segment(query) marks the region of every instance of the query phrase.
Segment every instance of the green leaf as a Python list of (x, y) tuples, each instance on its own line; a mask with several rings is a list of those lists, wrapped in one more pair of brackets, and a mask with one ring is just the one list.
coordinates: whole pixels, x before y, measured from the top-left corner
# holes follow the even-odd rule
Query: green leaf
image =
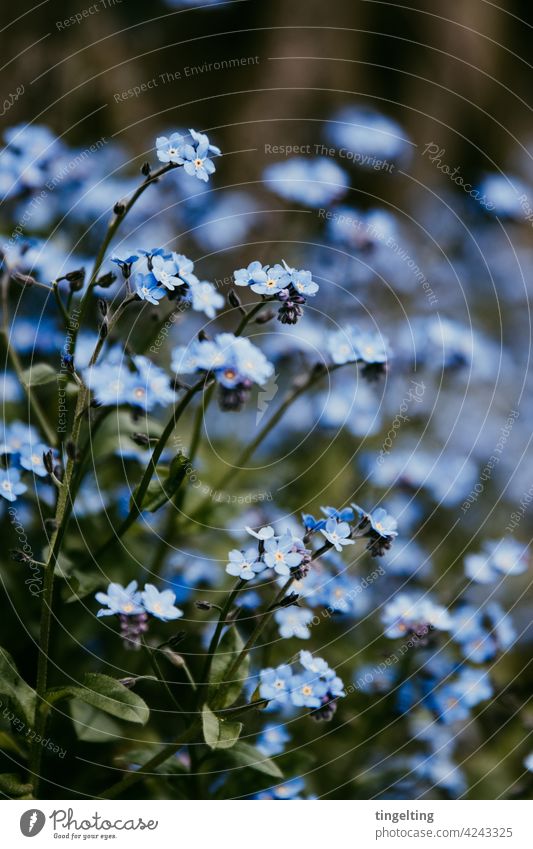
[[(160, 476), (155, 478), (150, 482), (145, 496), (143, 500), (142, 507), (150, 512), (155, 512), (168, 501), (172, 498), (182, 483), (186, 473), (186, 469), (189, 462), (188, 458), (179, 451), (170, 464), (167, 475), (163, 480)], [(135, 503), (136, 491), (132, 497), (130, 506)]]
[(87, 571), (73, 567), (67, 584), (62, 588), (62, 596), (66, 603), (72, 603), (81, 599), (92, 593), (102, 586), (102, 574), (94, 571)]
[(55, 369), (47, 363), (35, 363), (27, 369), (23, 371), (21, 377), (26, 387), (30, 388), (30, 387), (48, 384), (57, 380), (58, 375)]
[(36, 693), (21, 677), (16, 668), (14, 661), (7, 651), (0, 647), (0, 695), (6, 696), (12, 704), (13, 712), (17, 714), (16, 718), (24, 720), (28, 726), (32, 725), (34, 716), (36, 699)]
[[(131, 764), (142, 767), (154, 756), (154, 752), (153, 747), (144, 749), (140, 748), (133, 748), (121, 753), (115, 760), (125, 769), (131, 770)], [(152, 771), (168, 776), (168, 774), (182, 775), (189, 773), (189, 768), (180, 758), (173, 754)]]
[(120, 725), (107, 715), (102, 713), (96, 708), (77, 699), (73, 699), (70, 706), (71, 715), (76, 735), (79, 740), (86, 742), (90, 742), (105, 743), (122, 736)]
[(235, 745), (242, 730), (242, 723), (218, 718), (210, 709), (206, 704), (202, 711), (202, 719), (204, 738), (208, 746), (213, 749), (228, 749)]
[(283, 779), (283, 773), (274, 761), (266, 757), (253, 746), (244, 742), (237, 742), (232, 748), (230, 754), (231, 759), (239, 766), (244, 767), (248, 767), (267, 775), (279, 779)]
[(97, 709), (126, 721), (144, 725), (149, 719), (149, 709), (143, 699), (115, 679), (98, 673), (87, 673), (83, 679), (84, 687), (73, 686), (50, 691), (47, 694), (47, 700), (52, 704), (62, 699), (69, 698), (75, 698)]
[[(207, 703), (212, 705), (219, 692), (220, 686), (225, 684), (228, 671), (243, 649), (244, 644), (236, 627), (232, 626), (225, 633), (220, 641), (212, 663), (209, 683)], [(240, 666), (236, 677), (228, 685), (224, 695), (223, 703), (218, 706), (224, 708), (231, 706), (238, 699), (248, 675), (250, 663), (250, 657), (246, 656)]]
[(4, 731), (0, 731), (0, 750), (13, 752), (22, 757), (25, 757), (23, 750), (19, 746), (17, 742), (11, 735)]
[(31, 798), (33, 787), (31, 784), (23, 783), (18, 775), (11, 773), (0, 774), (0, 790), (11, 799), (20, 798)]

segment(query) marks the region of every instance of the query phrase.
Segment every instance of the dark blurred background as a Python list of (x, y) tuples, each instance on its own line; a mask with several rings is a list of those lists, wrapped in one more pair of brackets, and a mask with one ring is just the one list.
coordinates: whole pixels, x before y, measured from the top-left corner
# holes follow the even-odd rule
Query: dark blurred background
[[(95, 4), (57, 0), (38, 4), (3, 32), (4, 94), (13, 91), (22, 82), (27, 90), (10, 111), (10, 123), (37, 116), (74, 145), (101, 135), (117, 135), (139, 153), (145, 150), (156, 133), (183, 124), (211, 129), (225, 151), (259, 148), (263, 142), (307, 142), (310, 122), (327, 119), (338, 105), (354, 100), (373, 104), (401, 122), (417, 141), (436, 139), (456, 163), (475, 162), (476, 169), (488, 167), (491, 159), (498, 161), (529, 133), (532, 66), (528, 59), (533, 19), (531, 4), (525, 0), (506, 0), (504, 9), (484, 0), (456, 0), (399, 4), (369, 0), (303, 0), (299, 2), (242, 0), (201, 8), (173, 8), (160, 0), (148, 4), (139, 0), (100, 0)], [(228, 157), (224, 171), (224, 182), (253, 178), (258, 174), (257, 154)], [(258, 57), (252, 64), (186, 75), (185, 68), (245, 57)], [(114, 95), (155, 78), (159, 85), (117, 103)], [(5, 3), (1, 14), (3, 28), (30, 7)], [(97, 7), (79, 22), (65, 24), (69, 17)], [(178, 73), (181, 78), (163, 83), (158, 75)]]

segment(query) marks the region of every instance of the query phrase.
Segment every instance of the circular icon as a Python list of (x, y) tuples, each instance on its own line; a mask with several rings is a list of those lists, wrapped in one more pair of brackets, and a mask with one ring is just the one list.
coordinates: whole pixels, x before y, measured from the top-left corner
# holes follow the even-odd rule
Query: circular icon
[(38, 834), (44, 827), (46, 820), (45, 814), (41, 811), (37, 809), (30, 809), (22, 814), (20, 821), (20, 828), (23, 835), (28, 837), (32, 837)]

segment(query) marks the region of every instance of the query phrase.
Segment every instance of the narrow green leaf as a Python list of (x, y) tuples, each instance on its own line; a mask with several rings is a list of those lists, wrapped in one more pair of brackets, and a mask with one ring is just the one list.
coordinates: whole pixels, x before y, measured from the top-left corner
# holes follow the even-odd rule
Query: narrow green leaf
[(206, 704), (202, 712), (202, 719), (204, 738), (208, 746), (213, 749), (228, 749), (235, 745), (242, 730), (242, 723), (218, 718), (210, 709)]
[(35, 363), (27, 369), (23, 371), (21, 376), (25, 386), (29, 388), (35, 386), (48, 384), (57, 380), (58, 374), (53, 367), (46, 363)]
[(84, 676), (83, 681), (84, 687), (71, 686), (47, 692), (47, 700), (52, 704), (62, 699), (68, 699), (75, 698), (97, 709), (123, 720), (145, 725), (149, 717), (149, 709), (143, 699), (115, 679), (98, 673), (89, 673)]
[(7, 697), (11, 704), (16, 719), (25, 721), (29, 727), (33, 722), (36, 696), (35, 692), (23, 679), (17, 671), (14, 661), (7, 651), (0, 647), (0, 695)]
[(227, 684), (223, 702), (219, 707), (224, 708), (231, 706), (236, 701), (240, 694), (248, 675), (250, 662), (249, 655), (245, 658), (239, 668), (236, 678), (229, 685), (226, 679), (228, 671), (241, 652), (244, 644), (236, 627), (232, 626), (225, 633), (220, 641), (212, 663), (209, 683), (207, 703), (212, 705), (221, 685)]
[(283, 774), (275, 762), (266, 757), (253, 746), (244, 742), (237, 742), (232, 748), (230, 754), (231, 759), (239, 766), (244, 767), (248, 767), (274, 778), (283, 779)]

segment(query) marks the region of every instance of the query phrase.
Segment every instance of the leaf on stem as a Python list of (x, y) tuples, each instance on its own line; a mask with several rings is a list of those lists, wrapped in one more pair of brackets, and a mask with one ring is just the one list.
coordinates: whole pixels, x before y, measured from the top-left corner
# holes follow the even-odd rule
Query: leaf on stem
[(149, 719), (149, 709), (143, 699), (115, 679), (99, 673), (88, 673), (83, 678), (83, 686), (71, 686), (50, 691), (46, 695), (47, 701), (52, 704), (62, 699), (78, 699), (91, 706), (126, 721), (144, 725)]
[(0, 695), (7, 697), (18, 720), (22, 719), (26, 722), (28, 726), (32, 726), (35, 711), (36, 697), (36, 693), (24, 680), (20, 675), (12, 658), (9, 653), (0, 647)]
[(243, 649), (244, 644), (236, 627), (229, 627), (220, 641), (212, 663), (209, 679), (207, 703), (213, 705), (216, 699), (220, 697), (220, 688), (224, 687), (224, 698), (222, 703), (218, 702), (217, 707), (224, 708), (228, 707), (236, 701), (240, 694), (249, 671), (250, 659), (246, 656), (239, 667), (238, 678), (230, 682), (226, 680), (227, 673)]
[(237, 742), (232, 748), (229, 755), (236, 765), (242, 767), (248, 767), (267, 775), (279, 779), (283, 779), (283, 773), (274, 761), (266, 757), (258, 750), (253, 746), (244, 742)]
[(207, 745), (212, 749), (228, 749), (235, 745), (242, 730), (243, 725), (239, 722), (219, 719), (213, 711), (206, 705), (205, 705), (202, 711), (202, 722), (204, 738)]
[(57, 380), (58, 374), (53, 367), (46, 363), (37, 363), (31, 365), (28, 369), (24, 370), (21, 375), (22, 380), (27, 389), (36, 386), (48, 384)]

